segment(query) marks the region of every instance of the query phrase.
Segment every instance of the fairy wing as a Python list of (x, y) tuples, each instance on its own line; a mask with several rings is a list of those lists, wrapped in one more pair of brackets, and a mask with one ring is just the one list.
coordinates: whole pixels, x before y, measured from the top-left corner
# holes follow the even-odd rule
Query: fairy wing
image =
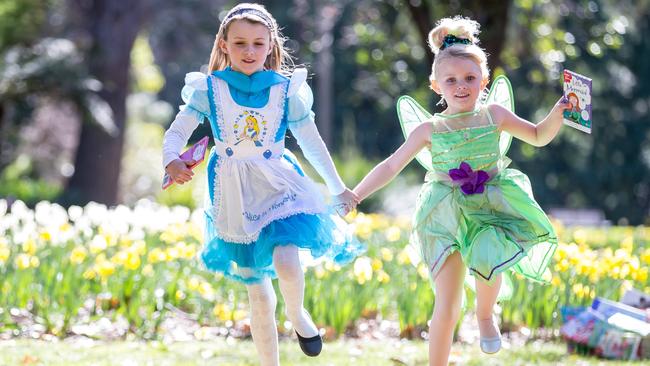
[[(511, 83), (505, 75), (499, 75), (494, 79), (486, 100), (486, 105), (493, 104), (498, 104), (514, 113), (514, 101)], [(500, 137), (499, 144), (501, 157), (505, 155), (509, 148), (511, 143), (512, 137), (508, 132), (502, 131)]]
[[(398, 99), (396, 107), (399, 119), (405, 139), (411, 134), (413, 130), (421, 124), (421, 123), (431, 119), (432, 115), (418, 103), (414, 99), (409, 96), (402, 96)], [(431, 153), (429, 149), (423, 148), (416, 156), (417, 161), (426, 169), (429, 171), (433, 170)]]

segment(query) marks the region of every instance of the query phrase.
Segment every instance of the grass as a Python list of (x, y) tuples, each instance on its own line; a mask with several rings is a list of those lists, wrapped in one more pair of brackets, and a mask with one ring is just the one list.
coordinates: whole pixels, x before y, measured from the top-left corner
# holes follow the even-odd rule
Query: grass
[[(180, 342), (167, 345), (157, 342), (108, 342), (70, 341), (48, 342), (29, 340), (0, 341), (0, 365), (64, 365), (68, 366), (95, 365), (127, 366), (144, 365), (169, 366), (194, 365), (247, 366), (258, 365), (256, 353), (252, 342), (232, 339), (220, 339), (210, 342)], [(427, 343), (422, 341), (373, 340), (363, 341), (357, 339), (326, 343), (322, 355), (316, 358), (303, 356), (294, 340), (281, 341), (281, 362), (283, 366), (304, 365), (325, 366), (336, 365), (373, 366), (427, 365)], [(648, 361), (635, 363), (604, 360), (567, 354), (565, 345), (558, 343), (546, 343), (536, 342), (522, 347), (503, 350), (496, 355), (490, 356), (482, 354), (476, 345), (463, 345), (455, 344), (452, 353), (452, 365), (601, 365), (611, 366), (624, 365), (650, 365)]]

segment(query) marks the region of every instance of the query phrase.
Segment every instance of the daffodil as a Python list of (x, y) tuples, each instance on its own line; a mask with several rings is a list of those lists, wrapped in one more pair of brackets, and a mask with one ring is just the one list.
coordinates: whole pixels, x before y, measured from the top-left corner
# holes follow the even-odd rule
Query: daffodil
[(83, 262), (87, 256), (87, 250), (82, 246), (76, 246), (71, 252), (69, 258), (69, 259), (72, 264), (79, 264)]
[(148, 262), (152, 263), (163, 262), (167, 260), (167, 256), (166, 252), (159, 248), (154, 248), (149, 252), (148, 257)]
[(95, 235), (91, 241), (89, 245), (89, 248), (92, 254), (97, 254), (103, 252), (108, 246), (108, 244), (105, 237), (101, 235)]
[(143, 267), (142, 272), (142, 274), (147, 277), (151, 277), (153, 275), (154, 271), (153, 267), (151, 264), (147, 264)]
[(360, 257), (356, 259), (353, 268), (353, 272), (355, 277), (356, 277), (359, 284), (363, 284), (368, 281), (372, 279), (373, 273), (372, 266), (370, 258), (363, 256), (365, 257)]
[(406, 249), (405, 249), (401, 251), (400, 251), (397, 257), (397, 262), (401, 265), (410, 264), (411, 262), (410, 257)]
[(579, 244), (584, 244), (587, 242), (588, 234), (586, 230), (584, 229), (578, 229), (574, 231), (573, 236), (575, 242)]
[(38, 257), (34, 256), (31, 256), (30, 259), (30, 266), (34, 268), (36, 268), (40, 265), (40, 261)]
[(203, 298), (207, 300), (212, 301), (214, 297), (214, 290), (212, 286), (208, 283), (206, 282), (202, 282), (199, 286), (198, 291)]
[(383, 267), (383, 264), (381, 260), (376, 258), (373, 258), (371, 262), (371, 266), (373, 270), (375, 272), (379, 270)]
[(396, 226), (391, 226), (386, 229), (385, 234), (386, 239), (390, 242), (395, 242), (401, 239), (401, 229)]
[(377, 274), (377, 281), (383, 284), (385, 284), (389, 282), (390, 281), (390, 277), (384, 270), (380, 270)]
[(191, 276), (187, 281), (187, 285), (188, 289), (192, 291), (196, 291), (199, 287), (201, 283), (200, 279), (196, 276)]
[(214, 316), (218, 319), (222, 321), (230, 320), (232, 312), (230, 308), (227, 304), (226, 304), (219, 303), (214, 306), (213, 311)]
[(35, 240), (30, 237), (29, 237), (22, 243), (22, 248), (24, 252), (30, 255), (34, 255), (36, 253), (36, 249), (37, 249)]
[(175, 299), (178, 301), (180, 301), (186, 298), (186, 294), (182, 291), (181, 290), (177, 290), (175, 294)]
[(127, 259), (124, 264), (124, 267), (130, 270), (135, 270), (139, 268), (141, 264), (141, 259), (137, 252), (133, 251), (128, 251), (127, 254)]
[(391, 249), (387, 248), (381, 248), (380, 253), (383, 261), (386, 262), (390, 262), (392, 261), (394, 257), (393, 252)]
[(26, 253), (20, 253), (15, 259), (15, 263), (16, 267), (22, 270), (26, 269), (30, 267), (30, 255)]
[(0, 264), (5, 264), (8, 259), (11, 253), (6, 241), (4, 238), (0, 238)]

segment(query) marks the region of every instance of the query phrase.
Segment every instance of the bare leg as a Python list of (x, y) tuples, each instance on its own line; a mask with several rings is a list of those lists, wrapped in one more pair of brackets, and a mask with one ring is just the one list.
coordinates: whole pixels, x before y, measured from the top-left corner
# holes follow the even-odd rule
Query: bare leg
[(273, 259), (275, 267), (279, 280), (279, 286), (286, 305), (286, 315), (293, 325), (294, 329), (303, 337), (308, 338), (318, 335), (318, 330), (303, 306), (304, 292), (305, 285), (304, 278), (304, 274), (300, 264), (298, 253), (298, 249), (295, 245), (277, 246), (273, 254)]
[(266, 278), (259, 284), (247, 285), (250, 306), (251, 332), (262, 366), (279, 366), (278, 336), (275, 318), (275, 312), (277, 299), (270, 279)]
[(501, 273), (495, 277), (495, 278), (493, 283), (489, 284), (478, 279), (476, 280), (477, 302), (476, 314), (480, 332), (482, 338), (493, 338), (499, 336), (499, 330), (496, 323), (493, 320), (493, 309), (501, 286), (502, 278)]
[(459, 318), (462, 299), (463, 286), (466, 269), (458, 252), (454, 252), (446, 260), (444, 264), (438, 273), (435, 282), (436, 294), (433, 314), (429, 328), (429, 366), (442, 366), (447, 365), (453, 339), (453, 332)]

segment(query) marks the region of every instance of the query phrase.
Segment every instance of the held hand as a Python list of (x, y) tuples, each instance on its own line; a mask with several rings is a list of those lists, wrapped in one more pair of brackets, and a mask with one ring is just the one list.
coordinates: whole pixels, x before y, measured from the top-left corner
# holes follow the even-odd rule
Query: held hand
[(357, 196), (350, 190), (346, 188), (344, 192), (334, 197), (335, 202), (334, 206), (336, 210), (339, 215), (344, 216), (350, 212), (355, 209), (359, 201)]
[(550, 120), (555, 124), (561, 124), (563, 119), (563, 113), (565, 110), (569, 110), (573, 107), (571, 103), (562, 96), (555, 104), (551, 111), (549, 113), (547, 117)]
[(189, 167), (193, 165), (195, 162), (194, 160), (184, 161), (180, 159), (176, 159), (169, 163), (165, 169), (166, 173), (172, 178), (174, 182), (181, 185), (191, 180), (194, 173)]

